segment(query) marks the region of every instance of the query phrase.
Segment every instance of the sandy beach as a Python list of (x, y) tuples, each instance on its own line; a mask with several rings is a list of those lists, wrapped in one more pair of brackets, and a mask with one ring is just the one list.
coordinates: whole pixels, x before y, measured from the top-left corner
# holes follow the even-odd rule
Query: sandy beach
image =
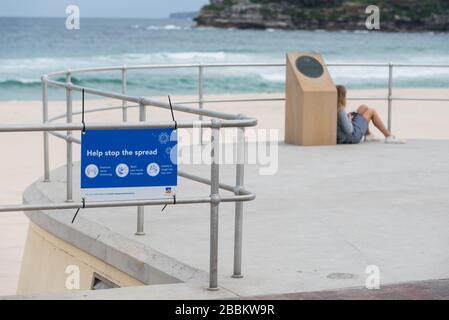
[[(0, 176), (0, 204), (21, 204), (23, 190), (34, 181), (40, 178), (43, 173), (42, 146), (42, 133), (1, 133), (0, 142), (3, 170)], [(394, 101), (392, 123), (394, 133), (402, 138), (409, 139), (449, 139), (449, 102), (403, 101)], [(22, 213), (1, 213), (0, 218), (0, 295), (15, 295), (20, 268), (28, 221)], [(272, 102), (222, 103), (206, 104), (205, 108), (238, 114), (242, 113), (258, 118), (258, 128), (279, 129), (279, 136), (282, 140), (284, 133), (284, 101)], [(38, 101), (1, 101), (0, 106), (1, 124), (38, 123), (42, 122), (42, 103)], [(394, 97), (435, 98), (449, 98), (449, 89), (395, 89)], [(51, 170), (65, 164), (65, 144), (62, 140), (50, 137), (51, 156), (50, 161)], [(86, 115), (86, 121), (101, 122), (119, 121), (121, 117), (121, 109), (98, 114), (92, 113)], [(273, 98), (283, 97), (283, 93), (277, 94), (250, 94), (226, 96), (206, 96), (208, 100), (228, 99)], [(387, 114), (387, 103), (383, 101), (370, 101), (349, 101), (348, 111), (354, 110), (361, 102), (377, 108), (385, 119)], [(169, 111), (147, 107), (147, 120), (171, 120)], [(349, 97), (384, 97), (387, 90), (354, 90), (349, 92)], [(87, 100), (86, 109), (98, 106), (111, 106), (120, 105), (120, 102), (109, 100)], [(63, 113), (65, 109), (65, 101), (50, 101), (50, 117)], [(176, 102), (196, 100), (196, 96), (171, 97)], [(138, 119), (137, 108), (129, 109), (129, 119)], [(191, 115), (176, 113), (177, 120), (192, 119)], [(81, 106), (80, 101), (74, 101), (74, 110), (79, 110)], [(75, 147), (75, 159), (79, 159), (79, 148)], [(165, 97), (150, 97), (156, 100), (165, 100)], [(76, 116), (74, 121), (79, 121)]]

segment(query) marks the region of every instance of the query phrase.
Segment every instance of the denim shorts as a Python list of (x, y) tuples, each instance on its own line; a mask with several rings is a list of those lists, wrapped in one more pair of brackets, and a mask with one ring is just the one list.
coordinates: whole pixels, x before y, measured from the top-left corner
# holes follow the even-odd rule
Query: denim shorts
[(351, 143), (360, 143), (363, 137), (367, 133), (368, 129), (368, 123), (366, 119), (361, 115), (357, 113), (354, 112), (352, 113), (353, 117), (352, 122), (354, 129), (354, 130), (351, 136)]
[(353, 111), (352, 116), (353, 116), (352, 121), (353, 126), (354, 130), (351, 134), (344, 134), (338, 135), (338, 143), (345, 144), (356, 144), (360, 143), (363, 137), (367, 133), (368, 129), (368, 123), (366, 119), (361, 115)]

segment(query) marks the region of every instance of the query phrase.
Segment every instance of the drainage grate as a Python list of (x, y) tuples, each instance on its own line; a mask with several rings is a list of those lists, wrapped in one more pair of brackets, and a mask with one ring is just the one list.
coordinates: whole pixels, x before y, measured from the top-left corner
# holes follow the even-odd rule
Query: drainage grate
[(348, 273), (332, 273), (327, 276), (327, 278), (332, 279), (352, 279), (356, 276), (354, 274)]

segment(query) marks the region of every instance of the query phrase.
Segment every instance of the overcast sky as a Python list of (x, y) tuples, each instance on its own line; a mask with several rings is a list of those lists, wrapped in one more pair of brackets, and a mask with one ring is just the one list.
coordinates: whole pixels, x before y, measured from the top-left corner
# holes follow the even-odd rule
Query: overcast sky
[(72, 4), (80, 6), (81, 17), (112, 17), (135, 18), (162, 18), (166, 17), (173, 12), (196, 11), (203, 5), (209, 2), (208, 0), (0, 0), (0, 16), (12, 16), (17, 17), (21, 16), (32, 17), (65, 17), (65, 7)]

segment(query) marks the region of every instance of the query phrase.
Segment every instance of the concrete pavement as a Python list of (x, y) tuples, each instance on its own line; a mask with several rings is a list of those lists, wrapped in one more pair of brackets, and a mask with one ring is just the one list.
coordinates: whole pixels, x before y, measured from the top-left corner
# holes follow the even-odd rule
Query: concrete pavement
[[(365, 285), (367, 267), (373, 265), (379, 267), (381, 285), (449, 277), (449, 254), (446, 249), (449, 238), (447, 227), (449, 220), (449, 178), (449, 141), (413, 140), (404, 145), (386, 145), (381, 143), (343, 146), (317, 147), (297, 147), (281, 144), (279, 148), (279, 171), (273, 176), (260, 176), (257, 166), (248, 166), (246, 173), (246, 187), (257, 194), (257, 201), (245, 204), (243, 268), (244, 279), (231, 279), (233, 256), (233, 204), (220, 205), (219, 283), (222, 288), (240, 297), (244, 297), (327, 290)], [(108, 240), (107, 246), (116, 246), (126, 240), (127, 253), (144, 248), (156, 251), (191, 270), (197, 270), (198, 281), (204, 281), (203, 273), (207, 273), (209, 264), (209, 213), (207, 205), (186, 205), (167, 208), (162, 214), (159, 207), (146, 208), (145, 227), (147, 232), (146, 236), (135, 236), (136, 208), (90, 209), (81, 211), (76, 224), (69, 226), (73, 213), (65, 212), (30, 215), (31, 219), (40, 225), (45, 225), (46, 216), (52, 220), (45, 228), (60, 228), (59, 224), (86, 234), (86, 225), (98, 225), (104, 228), (96, 239), (83, 239), (82, 249), (89, 252), (94, 242)], [(62, 202), (64, 195), (64, 167), (54, 172), (52, 185), (39, 183), (35, 186), (44, 198)], [(208, 187), (181, 178), (179, 195), (208, 195)], [(234, 166), (222, 166), (220, 178), (224, 183), (234, 183)], [(208, 166), (187, 166), (182, 170), (208, 177)], [(139, 258), (150, 266), (153, 261), (143, 254)], [(117, 267), (126, 272), (128, 264), (122, 261)], [(73, 244), (73, 233), (66, 239)], [(195, 275), (188, 280), (195, 284)], [(171, 298), (168, 290), (166, 298)]]

